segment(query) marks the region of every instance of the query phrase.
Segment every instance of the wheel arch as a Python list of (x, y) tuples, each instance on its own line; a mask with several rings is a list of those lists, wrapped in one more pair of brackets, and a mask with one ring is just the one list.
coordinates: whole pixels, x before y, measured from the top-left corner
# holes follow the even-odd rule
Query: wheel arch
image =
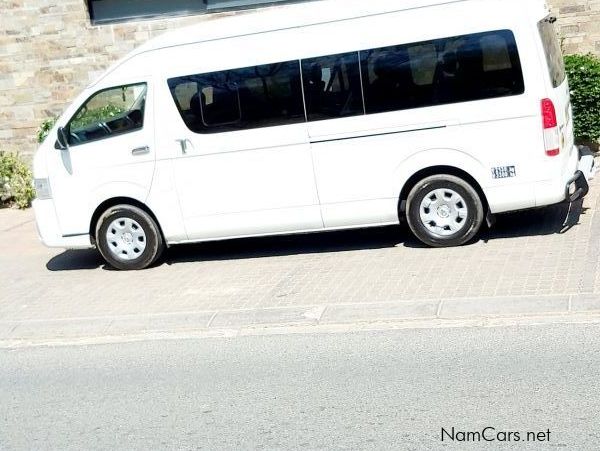
[(114, 197), (104, 201), (97, 206), (91, 218), (89, 229), (90, 237), (94, 245), (96, 241), (96, 225), (102, 214), (108, 210), (108, 209), (117, 205), (130, 205), (139, 208), (149, 214), (156, 224), (164, 241), (164, 233), (161, 225), (153, 211), (144, 203), (130, 197)]
[(442, 175), (446, 174), (458, 177), (469, 183), (476, 191), (479, 195), (485, 211), (489, 211), (489, 206), (487, 198), (479, 182), (474, 177), (464, 170), (454, 166), (444, 165), (438, 165), (421, 169), (412, 175), (404, 184), (401, 190), (399, 198), (398, 209), (400, 220), (403, 220), (406, 212), (406, 202), (411, 191), (417, 183), (427, 177), (435, 175)]

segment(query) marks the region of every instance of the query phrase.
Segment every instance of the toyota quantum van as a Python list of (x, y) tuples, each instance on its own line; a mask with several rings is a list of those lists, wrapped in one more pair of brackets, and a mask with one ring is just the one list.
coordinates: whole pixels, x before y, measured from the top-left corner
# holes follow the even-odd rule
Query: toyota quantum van
[(97, 248), (108, 263), (119, 269), (143, 269), (157, 260), (165, 246), (191, 242), (381, 226), (406, 220), (415, 236), (430, 247), (456, 246), (469, 242), (494, 214), (549, 205), (584, 197), (595, 170), (592, 154), (583, 154), (574, 146), (572, 110), (561, 52), (550, 12), (542, 0), (326, 0), (276, 8), (211, 21), (164, 35), (145, 44), (108, 70), (68, 107), (34, 157), (36, 197), (34, 205), (39, 235), (46, 246), (66, 248)]

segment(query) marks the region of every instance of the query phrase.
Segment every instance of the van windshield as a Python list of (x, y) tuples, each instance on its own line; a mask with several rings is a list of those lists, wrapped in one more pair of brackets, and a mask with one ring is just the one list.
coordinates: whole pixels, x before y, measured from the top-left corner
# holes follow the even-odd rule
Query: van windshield
[(554, 18), (548, 17), (540, 22), (538, 25), (545, 52), (551, 79), (554, 88), (559, 87), (564, 81), (566, 77), (566, 72), (562, 52), (554, 24), (555, 20)]
[(69, 131), (69, 141), (72, 146), (140, 129), (143, 127), (145, 101), (147, 88), (145, 82), (135, 85), (126, 85), (102, 90), (90, 97), (71, 120), (67, 127)]

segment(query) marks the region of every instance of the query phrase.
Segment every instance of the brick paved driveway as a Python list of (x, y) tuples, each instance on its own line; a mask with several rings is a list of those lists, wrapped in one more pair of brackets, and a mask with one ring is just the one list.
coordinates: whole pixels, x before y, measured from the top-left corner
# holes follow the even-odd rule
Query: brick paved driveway
[(106, 269), (96, 251), (66, 251), (45, 249), (37, 240), (31, 212), (0, 210), (0, 322), (107, 317), (118, 315), (163, 314), (279, 307), (318, 306), (353, 303), (370, 303), (489, 297), (600, 294), (600, 216), (596, 213), (600, 207), (600, 186), (597, 182), (583, 205), (574, 205), (567, 226), (563, 226), (568, 210), (567, 205), (501, 216), (495, 228), (482, 234), (480, 241), (462, 248), (444, 249), (423, 248), (404, 230), (393, 228), (290, 237), (245, 240), (178, 247), (168, 250), (162, 265), (140, 272), (118, 272)]

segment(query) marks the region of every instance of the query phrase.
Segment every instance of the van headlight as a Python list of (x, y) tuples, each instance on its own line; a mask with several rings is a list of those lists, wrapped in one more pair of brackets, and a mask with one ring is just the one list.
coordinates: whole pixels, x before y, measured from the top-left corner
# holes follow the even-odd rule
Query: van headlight
[(36, 193), (37, 199), (42, 200), (52, 199), (52, 194), (49, 179), (47, 178), (35, 178), (34, 181), (34, 186)]

